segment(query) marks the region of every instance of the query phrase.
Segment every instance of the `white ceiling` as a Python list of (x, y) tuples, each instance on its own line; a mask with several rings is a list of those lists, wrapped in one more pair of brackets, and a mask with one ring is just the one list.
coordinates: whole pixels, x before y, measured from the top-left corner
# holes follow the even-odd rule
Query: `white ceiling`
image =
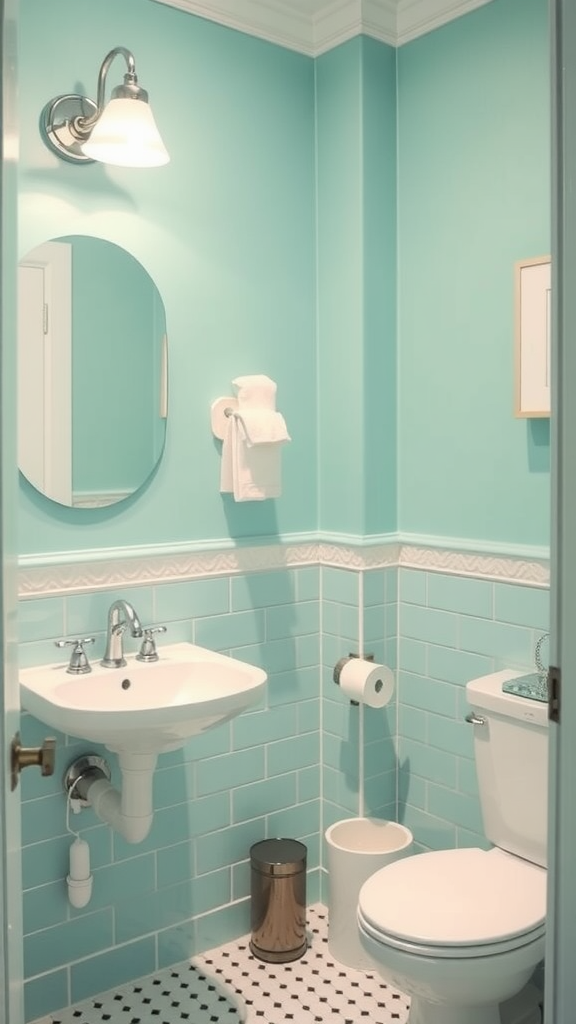
[(320, 54), (361, 33), (366, 34), (392, 45), (400, 45), (447, 22), (487, 3), (492, 0), (154, 0), (191, 13), (312, 56)]

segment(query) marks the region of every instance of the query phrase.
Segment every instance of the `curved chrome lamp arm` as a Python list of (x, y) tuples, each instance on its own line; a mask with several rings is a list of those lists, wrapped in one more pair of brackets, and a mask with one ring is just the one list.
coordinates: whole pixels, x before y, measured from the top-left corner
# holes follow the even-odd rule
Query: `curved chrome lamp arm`
[(148, 93), (139, 87), (135, 67), (135, 59), (131, 52), (124, 47), (119, 46), (111, 50), (104, 59), (101, 65), (98, 76), (96, 106), (94, 113), (86, 117), (79, 115), (72, 122), (71, 129), (82, 141), (86, 141), (93, 127), (101, 115), (105, 105), (105, 94), (106, 78), (111, 65), (116, 56), (120, 55), (124, 57), (128, 69), (124, 76), (124, 84), (115, 88), (112, 93), (113, 98), (130, 98), (148, 100)]
[(102, 63), (98, 74), (96, 102), (85, 96), (78, 94), (65, 94), (54, 98), (43, 108), (40, 124), (42, 138), (46, 145), (61, 158), (76, 163), (94, 162), (91, 158), (84, 153), (82, 147), (90, 138), (92, 131), (102, 115), (106, 104), (105, 99), (106, 79), (113, 60), (118, 56), (123, 56), (127, 67), (123, 82), (112, 90), (111, 99), (130, 99), (148, 102), (148, 92), (139, 85), (136, 73), (134, 56), (126, 47), (118, 46), (109, 52)]

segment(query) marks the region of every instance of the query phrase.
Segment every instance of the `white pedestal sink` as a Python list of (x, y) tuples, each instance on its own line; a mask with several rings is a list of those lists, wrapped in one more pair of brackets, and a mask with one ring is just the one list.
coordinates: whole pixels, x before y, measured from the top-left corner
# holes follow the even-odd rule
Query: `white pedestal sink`
[(123, 781), (122, 794), (103, 776), (91, 780), (89, 801), (96, 814), (132, 842), (140, 842), (149, 831), (152, 820), (152, 778), (158, 754), (182, 747), (189, 738), (228, 721), (260, 700), (267, 678), (263, 669), (186, 642), (160, 647), (158, 662), (144, 663), (129, 655), (123, 668), (107, 668), (95, 663), (90, 673), (79, 675), (67, 673), (65, 664), (60, 663), (22, 670), (20, 674), (21, 702), (24, 708), (46, 724), (66, 734), (104, 745), (118, 755)]

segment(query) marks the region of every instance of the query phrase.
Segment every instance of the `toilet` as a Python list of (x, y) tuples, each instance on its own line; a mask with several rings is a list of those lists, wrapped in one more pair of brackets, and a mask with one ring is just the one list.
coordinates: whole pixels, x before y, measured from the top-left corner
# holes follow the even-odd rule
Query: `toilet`
[[(468, 848), (416, 854), (380, 869), (366, 881), (359, 892), (358, 921), (360, 943), (384, 980), (411, 997), (409, 1024), (499, 1024), (509, 1016), (499, 1006), (521, 992), (544, 957), (546, 896), (547, 776), (547, 705), (502, 691), (503, 683), (520, 675), (508, 669), (467, 683), (467, 697), (473, 711), (466, 717), (474, 731), (474, 749), (485, 835), (494, 846), (487, 850)], [(540, 1019), (536, 1012), (509, 1018), (526, 1022)]]

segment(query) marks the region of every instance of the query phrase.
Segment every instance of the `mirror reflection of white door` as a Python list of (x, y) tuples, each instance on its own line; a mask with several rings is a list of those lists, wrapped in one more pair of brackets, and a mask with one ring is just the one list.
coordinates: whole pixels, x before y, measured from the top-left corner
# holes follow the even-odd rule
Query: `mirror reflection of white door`
[(71, 380), (72, 367), (71, 352), (71, 245), (61, 242), (48, 242), (36, 249), (33, 261), (23, 261), (18, 272), (18, 463), (25, 476), (35, 487), (54, 500), (70, 506), (72, 493), (72, 435), (71, 431), (72, 407)]

